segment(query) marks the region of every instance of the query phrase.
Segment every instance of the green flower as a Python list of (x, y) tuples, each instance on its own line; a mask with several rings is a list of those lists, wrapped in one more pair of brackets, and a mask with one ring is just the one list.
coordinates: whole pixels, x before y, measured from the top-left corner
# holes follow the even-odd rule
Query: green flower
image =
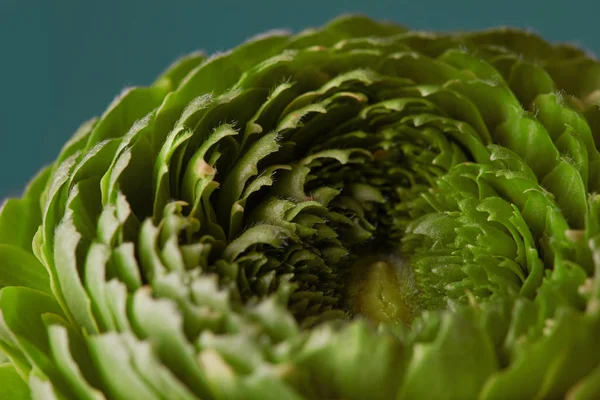
[(295, 399), (600, 399), (600, 62), (575, 47), (549, 44), (530, 32), (503, 28), (479, 32), (442, 34), (412, 31), (360, 17), (346, 17), (297, 35), (271, 34), (254, 39), (226, 53), (207, 58), (195, 53), (176, 62), (150, 87), (126, 89), (101, 117), (85, 123), (65, 146), (56, 160), (31, 181), (22, 198), (5, 201), (0, 216), (0, 399), (172, 400), (211, 399), (267, 400)]

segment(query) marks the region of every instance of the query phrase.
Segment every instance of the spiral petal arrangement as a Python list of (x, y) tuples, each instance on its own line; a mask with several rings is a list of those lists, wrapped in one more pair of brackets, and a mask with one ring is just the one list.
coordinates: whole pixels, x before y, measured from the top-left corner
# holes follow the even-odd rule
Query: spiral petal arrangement
[(354, 16), (336, 19), (323, 28), (294, 35), (277, 32), (252, 39), (229, 52), (208, 58), (196, 53), (177, 61), (152, 86), (126, 89), (100, 117), (83, 124), (53, 163), (34, 178), (22, 198), (5, 201), (0, 216), (0, 399), (172, 400), (213, 399), (267, 400), (334, 399), (600, 399), (600, 62), (573, 46), (549, 44), (530, 32), (507, 28), (448, 34), (409, 31), (399, 26)]

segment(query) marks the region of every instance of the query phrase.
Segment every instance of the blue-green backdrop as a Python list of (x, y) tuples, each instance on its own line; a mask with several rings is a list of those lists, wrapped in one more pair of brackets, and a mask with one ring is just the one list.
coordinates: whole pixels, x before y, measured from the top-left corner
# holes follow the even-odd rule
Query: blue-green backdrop
[(437, 30), (474, 29), (500, 25), (509, 25), (533, 29), (549, 40), (574, 42), (600, 55), (600, 0), (454, 0), (254, 0), (218, 0), (208, 1), (174, 0), (159, 2), (148, 0), (0, 0), (0, 200), (7, 195), (19, 195), (25, 182), (40, 168), (54, 159), (60, 148), (81, 122), (100, 113), (123, 87), (130, 85), (147, 85), (172, 61), (180, 55), (199, 49), (209, 53), (230, 48), (252, 35), (274, 28), (286, 28), (296, 31), (309, 26), (321, 25), (334, 16), (350, 12), (367, 14), (373, 17), (393, 20), (412, 28)]

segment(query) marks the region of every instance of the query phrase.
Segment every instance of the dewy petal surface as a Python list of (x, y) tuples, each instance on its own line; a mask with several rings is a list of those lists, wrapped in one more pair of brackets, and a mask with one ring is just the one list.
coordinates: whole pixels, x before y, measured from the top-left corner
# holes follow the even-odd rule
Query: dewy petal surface
[(496, 399), (600, 399), (600, 129), (600, 62), (573, 46), (548, 43), (533, 33), (509, 28), (447, 33), (420, 32), (358, 16), (348, 16), (300, 33), (275, 32), (256, 37), (227, 52), (209, 57), (197, 52), (175, 62), (151, 86), (125, 89), (101, 116), (84, 123), (51, 164), (34, 177), (21, 198), (5, 200), (0, 212), (0, 397), (10, 399), (171, 400), (216, 399)]

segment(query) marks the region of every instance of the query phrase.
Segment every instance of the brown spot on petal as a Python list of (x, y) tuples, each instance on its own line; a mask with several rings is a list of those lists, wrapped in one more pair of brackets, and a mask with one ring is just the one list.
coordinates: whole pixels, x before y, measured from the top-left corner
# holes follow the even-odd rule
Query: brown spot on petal
[(196, 162), (194, 169), (197, 174), (206, 176), (209, 175), (215, 175), (217, 171), (203, 159), (201, 159)]

